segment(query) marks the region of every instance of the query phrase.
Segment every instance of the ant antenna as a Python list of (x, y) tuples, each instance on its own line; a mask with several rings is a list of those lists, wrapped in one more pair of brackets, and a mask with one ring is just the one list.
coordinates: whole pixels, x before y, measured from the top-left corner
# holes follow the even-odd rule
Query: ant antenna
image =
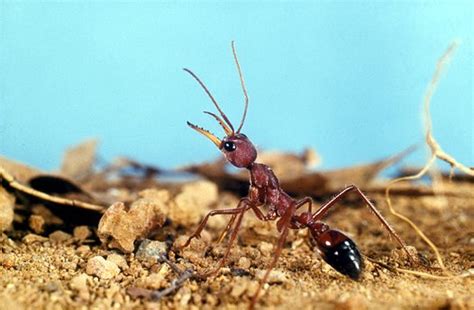
[[(225, 114), (221, 109), (217, 102), (208, 89), (202, 81), (198, 78), (196, 74), (195, 74), (190, 70), (186, 68), (183, 68), (183, 70), (190, 74), (200, 85), (204, 90), (207, 94), (216, 107), (220, 114), (223, 118), (225, 122), (229, 125), (230, 128), (232, 133), (234, 133), (234, 129), (233, 126)], [(227, 130), (225, 130), (226, 132), (227, 134)], [(241, 126), (240, 125), (239, 130)]]
[(237, 133), (239, 133), (243, 126), (246, 117), (248, 105), (249, 100), (246, 88), (245, 83), (240, 65), (238, 60), (237, 53), (235, 47), (234, 41), (232, 41), (231, 44), (234, 59), (238, 72), (244, 96), (244, 111), (242, 119), (237, 131)]

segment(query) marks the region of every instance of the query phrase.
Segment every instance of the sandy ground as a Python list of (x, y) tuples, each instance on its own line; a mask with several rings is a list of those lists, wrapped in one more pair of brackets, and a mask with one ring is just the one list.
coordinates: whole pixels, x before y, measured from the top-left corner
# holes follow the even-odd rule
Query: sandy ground
[[(82, 308), (107, 309), (111, 308), (158, 309), (240, 309), (248, 306), (266, 265), (273, 254), (273, 248), (278, 236), (274, 223), (261, 223), (249, 212), (246, 216), (237, 241), (225, 266), (216, 276), (205, 280), (189, 279), (176, 291), (156, 301), (136, 297), (127, 290), (133, 287), (161, 290), (166, 289), (179, 277), (167, 264), (158, 262), (151, 256), (136, 254), (141, 241), (135, 242), (135, 252), (127, 254), (102, 245), (96, 235), (97, 227), (91, 226), (74, 230), (75, 225), (52, 226), (59, 231), (51, 235), (52, 229), (36, 234), (19, 220), (14, 229), (3, 234), (0, 241), (0, 309), (49, 309)], [(474, 309), (474, 292), (473, 277), (457, 277), (441, 279), (430, 279), (393, 271), (366, 259), (362, 278), (357, 282), (341, 275), (328, 266), (308, 244), (306, 230), (291, 232), (280, 259), (258, 301), (257, 308), (297, 309)], [(474, 247), (474, 200), (470, 198), (452, 196), (412, 195), (395, 195), (392, 199), (396, 209), (414, 220), (439, 248), (449, 271), (454, 275), (465, 274), (473, 267)], [(364, 255), (392, 266), (426, 272), (435, 275), (443, 275), (430, 249), (406, 224), (388, 214), (381, 194), (370, 195), (409, 246), (416, 248), (420, 263), (413, 266), (364, 205), (357, 200), (343, 203), (327, 219), (328, 223), (348, 233), (356, 242)], [(201, 272), (215, 265), (225, 249), (225, 242), (219, 245), (215, 242), (226, 222), (224, 218), (212, 218), (201, 239), (193, 241), (186, 250), (178, 250), (173, 246), (192, 232), (196, 225), (176, 225), (168, 221), (149, 238), (163, 242), (157, 243), (181, 269), (189, 268)], [(239, 199), (234, 194), (218, 192), (217, 203), (202, 207), (204, 213), (210, 208), (232, 207)], [(470, 193), (474, 190), (472, 182), (457, 182), (456, 186)]]

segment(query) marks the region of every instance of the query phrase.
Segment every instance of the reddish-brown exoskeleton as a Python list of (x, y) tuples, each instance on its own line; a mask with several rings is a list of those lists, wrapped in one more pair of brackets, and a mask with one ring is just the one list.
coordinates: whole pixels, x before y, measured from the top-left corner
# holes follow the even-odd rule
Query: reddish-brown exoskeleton
[[(187, 124), (192, 128), (202, 134), (213, 142), (233, 166), (247, 169), (250, 173), (250, 184), (248, 196), (242, 198), (236, 208), (214, 210), (208, 213), (195, 231), (183, 246), (188, 246), (193, 238), (199, 237), (209, 218), (216, 215), (231, 215), (225, 230), (220, 236), (219, 241), (223, 239), (227, 233), (231, 232), (226, 251), (214, 270), (207, 272), (204, 276), (215, 275), (226, 261), (239, 230), (245, 213), (251, 209), (259, 220), (266, 221), (275, 221), (280, 235), (274, 255), (262, 280), (251, 302), (250, 307), (254, 306), (261, 288), (266, 281), (270, 272), (275, 265), (282, 251), (289, 229), (309, 229), (311, 241), (326, 262), (339, 272), (355, 280), (359, 278), (364, 266), (362, 257), (355, 243), (343, 232), (331, 228), (321, 220), (331, 208), (345, 195), (350, 192), (356, 192), (389, 232), (405, 250), (410, 255), (403, 241), (359, 188), (353, 185), (345, 188), (313, 213), (312, 208), (312, 199), (308, 197), (297, 200), (289, 196), (280, 186), (277, 178), (269, 166), (255, 162), (258, 152), (247, 136), (240, 132), (245, 120), (248, 104), (248, 97), (242, 73), (233, 42), (232, 49), (245, 99), (245, 106), (241, 123), (236, 131), (233, 126), (203, 82), (189, 69), (184, 69), (200, 84), (216, 107), (220, 116), (210, 112), (204, 112), (215, 118), (223, 129), (226, 135), (222, 140), (210, 132), (189, 122)], [(307, 211), (296, 214), (296, 211), (306, 205)]]

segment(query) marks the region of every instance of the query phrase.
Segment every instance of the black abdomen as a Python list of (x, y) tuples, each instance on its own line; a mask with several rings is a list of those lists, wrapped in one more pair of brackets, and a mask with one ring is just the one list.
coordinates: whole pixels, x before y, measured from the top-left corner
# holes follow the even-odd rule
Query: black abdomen
[(341, 273), (348, 276), (354, 280), (358, 279), (363, 269), (363, 260), (359, 251), (355, 243), (350, 238), (340, 231), (329, 229), (318, 236), (316, 240), (318, 250), (324, 260), (335, 269)]

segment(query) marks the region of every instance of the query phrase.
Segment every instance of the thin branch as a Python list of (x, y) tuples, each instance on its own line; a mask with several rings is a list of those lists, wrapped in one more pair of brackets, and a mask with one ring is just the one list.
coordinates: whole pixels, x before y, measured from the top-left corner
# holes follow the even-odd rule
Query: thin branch
[(4, 169), (0, 166), (0, 180), (4, 180), (10, 187), (21, 192), (32, 196), (45, 201), (54, 203), (62, 205), (66, 205), (101, 212), (105, 211), (105, 207), (76, 200), (53, 196), (24, 185), (15, 180), (15, 178)]

